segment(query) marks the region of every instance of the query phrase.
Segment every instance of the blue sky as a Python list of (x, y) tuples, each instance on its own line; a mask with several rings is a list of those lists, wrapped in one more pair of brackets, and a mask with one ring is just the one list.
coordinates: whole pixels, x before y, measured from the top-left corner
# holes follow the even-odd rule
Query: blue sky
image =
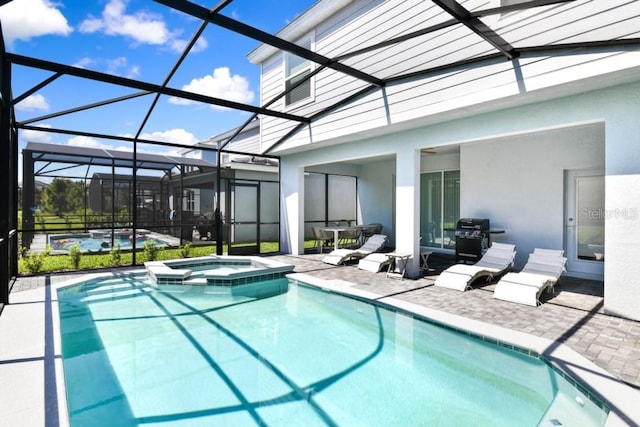
[[(14, 0), (0, 8), (0, 18), (7, 51), (13, 53), (162, 85), (185, 46), (200, 25), (200, 21), (149, 0)], [(259, 66), (249, 63), (245, 56), (260, 43), (209, 24), (196, 45), (169, 83), (170, 87), (259, 106)], [(250, 116), (245, 113), (162, 97), (139, 137), (190, 145), (242, 124)], [(63, 76), (16, 105), (16, 118), (20, 121), (133, 93), (137, 90)], [(127, 136), (135, 135), (155, 95), (146, 96), (74, 114), (36, 122), (31, 125)], [(268, 32), (276, 32), (311, 6), (316, 0), (236, 0), (224, 9), (223, 14)], [(20, 131), (20, 150), (27, 141), (131, 150), (131, 145), (125, 142), (32, 131)], [(12, 66), (13, 97), (18, 96), (50, 76), (50, 72), (19, 66)], [(218, 4), (218, 0), (200, 0), (192, 2), (208, 9)], [(140, 147), (145, 151), (176, 151), (169, 148)]]

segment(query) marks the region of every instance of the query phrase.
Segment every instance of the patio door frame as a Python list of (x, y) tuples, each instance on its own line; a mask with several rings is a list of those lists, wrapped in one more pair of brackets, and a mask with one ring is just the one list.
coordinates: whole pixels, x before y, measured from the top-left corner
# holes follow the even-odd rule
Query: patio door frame
[(602, 194), (602, 206), (595, 206), (587, 212), (581, 212), (578, 205), (579, 199), (579, 194), (578, 181), (582, 178), (587, 178), (600, 177), (604, 180), (604, 169), (580, 169), (578, 170), (569, 170), (565, 171), (565, 204), (564, 213), (565, 217), (564, 224), (564, 247), (567, 260), (567, 272), (572, 276), (602, 280), (604, 277), (604, 266), (605, 258), (601, 261), (583, 259), (579, 258), (578, 238), (579, 218), (585, 218), (585, 215), (592, 216), (604, 215), (605, 210), (604, 201), (604, 194)]
[[(228, 246), (228, 255), (254, 255), (260, 253), (260, 185), (256, 183), (239, 182), (229, 181), (229, 195), (227, 212), (229, 212), (228, 223), (229, 227)], [(237, 198), (237, 188), (248, 189), (255, 189), (255, 212), (250, 211), (244, 202), (245, 200)], [(243, 242), (237, 244), (236, 237), (240, 231), (244, 232), (253, 225), (256, 233), (251, 233), (252, 238), (248, 239), (248, 234), (243, 236)], [(243, 244), (247, 240), (251, 240), (255, 244)], [(251, 216), (254, 212), (255, 216)], [(242, 204), (239, 207), (238, 203)]]

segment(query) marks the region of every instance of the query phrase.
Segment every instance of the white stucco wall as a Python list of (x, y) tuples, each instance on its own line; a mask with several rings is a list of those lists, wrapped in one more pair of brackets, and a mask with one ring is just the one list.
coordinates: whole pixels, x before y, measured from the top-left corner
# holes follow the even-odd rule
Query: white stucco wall
[[(604, 268), (605, 294), (605, 311), (612, 314), (640, 320), (640, 264), (637, 259), (640, 239), (640, 216), (633, 213), (640, 213), (640, 123), (638, 116), (640, 109), (640, 83), (632, 83), (503, 111), (500, 115), (488, 114), (430, 127), (432, 141), (472, 141), (475, 133), (475, 140), (492, 139), (488, 136), (493, 133), (502, 137), (533, 130), (570, 127), (588, 123), (604, 123), (605, 203), (605, 212), (611, 213), (605, 217), (605, 239), (606, 255)], [(511, 161), (520, 162), (529, 169), (536, 169), (549, 162), (558, 162), (554, 155), (544, 156), (530, 153), (522, 162), (517, 156)], [(493, 223), (497, 228), (507, 220), (497, 215)], [(468, 214), (482, 213), (480, 209), (474, 210), (464, 201)], [(559, 231), (546, 239), (558, 241), (563, 234)], [(551, 226), (558, 230), (561, 224), (554, 219)], [(579, 167), (588, 167), (587, 159), (583, 158)], [(553, 211), (557, 213), (561, 206), (553, 206)], [(503, 180), (498, 180), (494, 185), (502, 185)], [(558, 164), (556, 168), (573, 166)], [(490, 167), (501, 167), (494, 162)], [(630, 214), (616, 215), (617, 211)], [(461, 163), (468, 162), (468, 158), (462, 159)], [(573, 162), (571, 158), (563, 161)]]
[(604, 168), (604, 124), (577, 126), (506, 137), (487, 141), (465, 144), (461, 148), (461, 217), (490, 218), (492, 228), (507, 230), (505, 234), (494, 235), (493, 240), (517, 245), (516, 267), (521, 268), (534, 248), (564, 249), (564, 202), (565, 198), (564, 183), (564, 170)]
[(390, 160), (376, 161), (361, 167), (361, 171), (358, 177), (358, 189), (359, 223), (379, 223), (383, 225), (383, 233), (389, 237), (389, 246), (395, 246), (395, 238), (393, 218), (393, 197), (394, 191), (393, 186), (395, 171), (395, 159)]
[(602, 107), (611, 111), (607, 116), (605, 131), (607, 143), (606, 148), (605, 212), (609, 214), (605, 218), (605, 245), (606, 249), (605, 276), (605, 311), (611, 314), (640, 320), (640, 263), (637, 258), (640, 252), (640, 88), (640, 84), (622, 86), (615, 91), (616, 97), (610, 96), (602, 100)]
[(421, 169), (422, 173), (439, 171), (456, 170), (460, 170), (460, 157), (459, 152), (452, 154), (438, 154), (436, 149), (436, 154), (424, 156), (421, 162)]

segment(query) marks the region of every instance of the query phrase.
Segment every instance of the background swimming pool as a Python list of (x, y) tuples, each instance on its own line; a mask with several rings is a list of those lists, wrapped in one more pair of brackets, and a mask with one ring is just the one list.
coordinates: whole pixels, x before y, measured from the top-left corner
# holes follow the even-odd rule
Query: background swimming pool
[(65, 378), (72, 425), (170, 425), (373, 426), (408, 425), (445, 426), (491, 426), (538, 425), (552, 411), (568, 416), (573, 426), (603, 425), (606, 414), (596, 409), (584, 396), (576, 404), (576, 390), (538, 359), (365, 303), (281, 280), (260, 284), (283, 292), (275, 296), (256, 300), (248, 292), (241, 296), (205, 294), (200, 286), (182, 294), (155, 292), (139, 278), (123, 277), (59, 290)]
[[(111, 251), (111, 238), (94, 238), (86, 236), (66, 236), (57, 238), (51, 237), (49, 243), (53, 250), (58, 250), (69, 251), (72, 245), (79, 244), (82, 252), (92, 252)], [(136, 238), (136, 248), (142, 248), (145, 241), (153, 241), (158, 247), (168, 245), (164, 241), (144, 235)], [(114, 246), (118, 243), (123, 250), (132, 248), (132, 242), (127, 236), (119, 238), (114, 238)]]

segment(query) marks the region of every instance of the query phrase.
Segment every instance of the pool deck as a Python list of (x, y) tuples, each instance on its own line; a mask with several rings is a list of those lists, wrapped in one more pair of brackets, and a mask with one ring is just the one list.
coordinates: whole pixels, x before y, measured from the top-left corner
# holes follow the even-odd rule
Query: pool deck
[[(603, 282), (562, 277), (553, 294), (545, 295), (542, 306), (533, 307), (496, 300), (492, 296), (493, 285), (478, 285), (469, 291), (461, 292), (432, 286), (437, 274), (451, 262), (451, 258), (434, 254), (429, 260), (434, 271), (417, 280), (388, 278), (384, 273), (372, 273), (358, 269), (355, 265), (335, 266), (321, 262), (322, 254), (299, 255), (301, 256), (275, 255), (273, 259), (295, 265), (295, 272), (334, 282), (353, 292), (366, 292), (381, 300), (387, 299), (415, 305), (447, 314), (459, 316), (565, 345), (636, 391), (640, 391), (640, 322), (610, 316), (603, 313)], [(53, 274), (19, 278), (14, 285), (10, 297), (11, 304), (5, 306), (0, 319), (0, 424), (9, 426), (20, 425), (66, 425), (64, 417), (58, 409), (63, 398), (62, 364), (58, 339), (53, 333), (56, 320), (52, 310), (56, 298), (51, 286), (82, 276), (78, 274)]]

